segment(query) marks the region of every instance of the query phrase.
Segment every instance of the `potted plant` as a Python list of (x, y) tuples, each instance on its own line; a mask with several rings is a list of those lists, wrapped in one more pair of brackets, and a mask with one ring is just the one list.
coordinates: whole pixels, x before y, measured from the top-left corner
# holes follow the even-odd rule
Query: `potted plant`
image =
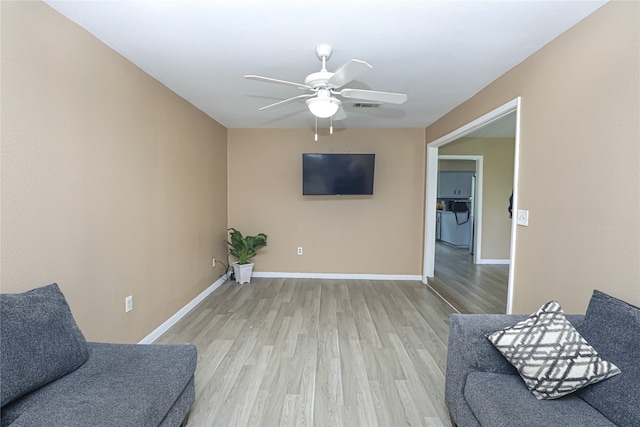
[(242, 233), (234, 228), (229, 228), (230, 234), (230, 241), (226, 241), (230, 248), (228, 253), (238, 259), (233, 264), (235, 280), (240, 284), (250, 282), (253, 265), (249, 260), (256, 255), (256, 250), (267, 245), (267, 234), (261, 233), (254, 236), (243, 236)]

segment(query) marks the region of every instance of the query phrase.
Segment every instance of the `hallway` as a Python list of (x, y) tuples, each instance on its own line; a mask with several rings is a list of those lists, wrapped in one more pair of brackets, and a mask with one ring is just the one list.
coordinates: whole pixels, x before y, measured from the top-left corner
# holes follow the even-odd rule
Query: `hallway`
[(509, 266), (498, 264), (473, 264), (471, 255), (467, 249), (458, 249), (438, 241), (436, 245), (435, 258), (435, 276), (429, 279), (429, 285), (461, 313), (473, 314), (494, 313), (506, 313), (506, 308)]

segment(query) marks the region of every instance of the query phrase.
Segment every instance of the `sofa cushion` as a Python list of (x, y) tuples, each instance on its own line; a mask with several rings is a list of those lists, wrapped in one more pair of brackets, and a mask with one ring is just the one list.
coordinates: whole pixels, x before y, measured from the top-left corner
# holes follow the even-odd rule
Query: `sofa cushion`
[[(2, 408), (2, 426), (63, 426), (67, 427), (106, 426), (129, 426), (144, 427), (161, 425), (175, 403), (186, 396), (183, 417), (193, 401), (193, 378), (197, 361), (196, 347), (191, 345), (148, 345), (89, 343), (90, 357), (80, 368), (61, 378), (42, 387)], [(172, 418), (180, 418), (177, 413)]]
[(472, 372), (467, 377), (464, 392), (464, 396), (481, 426), (502, 427), (538, 427), (543, 426), (566, 427), (598, 427), (615, 426), (612, 422), (575, 395), (569, 395), (555, 400), (538, 400), (529, 391), (518, 375), (514, 375), (482, 372)]
[(640, 308), (608, 295), (595, 289), (588, 307), (584, 321), (577, 329), (589, 342), (597, 348), (601, 356), (614, 363), (622, 370), (621, 374), (602, 383), (585, 388), (579, 392), (579, 396), (620, 426), (640, 426), (640, 367)]
[(486, 335), (496, 347), (516, 368), (527, 386), (537, 399), (554, 399), (573, 392), (583, 387), (604, 380), (621, 372), (614, 364), (600, 358), (597, 351), (583, 338), (566, 318), (560, 304), (554, 300), (545, 304), (535, 313), (515, 325)]
[(67, 303), (57, 284), (50, 285), (19, 294), (0, 294), (0, 319), (1, 335), (0, 346), (1, 406), (76, 369), (86, 361), (89, 353), (85, 338), (75, 322)]

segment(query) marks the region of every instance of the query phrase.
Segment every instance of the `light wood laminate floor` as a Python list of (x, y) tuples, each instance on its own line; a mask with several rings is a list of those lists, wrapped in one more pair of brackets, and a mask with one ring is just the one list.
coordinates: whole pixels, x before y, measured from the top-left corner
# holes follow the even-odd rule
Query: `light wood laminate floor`
[(192, 343), (198, 347), (198, 364), (196, 372), (196, 400), (188, 423), (189, 427), (212, 426), (452, 426), (443, 400), (449, 316), (454, 310), (424, 284), (414, 281), (329, 280), (253, 278), (250, 284), (225, 283), (155, 342), (160, 343)]
[(505, 314), (506, 308), (509, 266), (497, 264), (473, 264), (472, 256), (467, 249), (455, 248), (441, 242), (436, 242), (435, 263), (435, 272), (434, 277), (429, 279), (429, 285), (461, 313), (484, 314), (490, 313)]

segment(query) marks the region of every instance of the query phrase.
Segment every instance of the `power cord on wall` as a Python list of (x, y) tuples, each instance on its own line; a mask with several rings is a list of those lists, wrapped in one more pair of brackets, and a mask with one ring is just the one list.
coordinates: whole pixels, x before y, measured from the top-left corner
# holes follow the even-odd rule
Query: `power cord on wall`
[(235, 277), (234, 270), (229, 259), (229, 253), (227, 253), (227, 261), (228, 265), (226, 274), (227, 276), (227, 280), (235, 280)]
[(225, 269), (223, 274), (218, 277), (220, 278), (224, 278), (226, 282), (230, 277), (230, 271), (232, 271), (228, 263), (229, 263), (228, 256), (227, 259), (227, 264), (226, 264), (220, 260), (216, 260), (216, 266), (218, 262), (219, 263), (223, 265)]

